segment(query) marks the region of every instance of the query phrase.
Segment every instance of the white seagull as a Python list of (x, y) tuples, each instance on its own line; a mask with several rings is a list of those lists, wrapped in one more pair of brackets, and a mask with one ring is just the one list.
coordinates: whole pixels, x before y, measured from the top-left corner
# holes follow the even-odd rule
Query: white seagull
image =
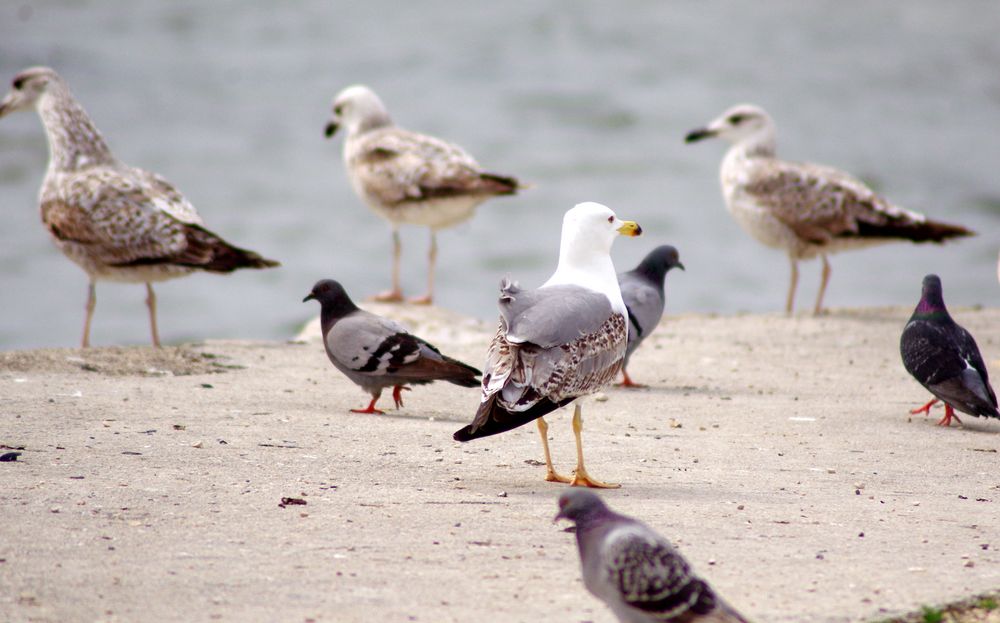
[(546, 480), (595, 487), (616, 487), (591, 478), (585, 470), (581, 439), (582, 421), (580, 404), (575, 405), (573, 424), (577, 450), (577, 468), (573, 479), (556, 474), (548, 448), (547, 425), (542, 416), (580, 397), (597, 391), (613, 381), (624, 363), (628, 336), (628, 316), (609, 251), (618, 234), (637, 236), (642, 230), (634, 221), (621, 221), (612, 210), (598, 203), (581, 203), (564, 214), (558, 264), (553, 276), (536, 290), (524, 290), (505, 278), (501, 286), (499, 327), (489, 349), (483, 374), (481, 402), (472, 423), (453, 434), (456, 441), (466, 441), (500, 433), (537, 419), (547, 468)]

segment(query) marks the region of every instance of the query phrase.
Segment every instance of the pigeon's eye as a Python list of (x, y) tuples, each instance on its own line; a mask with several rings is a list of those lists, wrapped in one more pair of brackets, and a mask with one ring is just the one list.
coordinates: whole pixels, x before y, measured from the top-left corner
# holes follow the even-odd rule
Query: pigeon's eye
[(341, 115), (343, 110), (343, 106), (339, 104), (334, 107), (333, 113), (337, 115)]
[(609, 223), (613, 223), (614, 221), (614, 216), (609, 216), (607, 220)]
[(737, 125), (741, 123), (747, 119), (747, 115), (741, 114), (742, 113), (737, 113), (732, 115), (728, 119), (729, 123), (734, 124), (732, 125)]
[(22, 76), (21, 78), (18, 78), (13, 81), (12, 85), (15, 90), (19, 90), (23, 87), (25, 80)]

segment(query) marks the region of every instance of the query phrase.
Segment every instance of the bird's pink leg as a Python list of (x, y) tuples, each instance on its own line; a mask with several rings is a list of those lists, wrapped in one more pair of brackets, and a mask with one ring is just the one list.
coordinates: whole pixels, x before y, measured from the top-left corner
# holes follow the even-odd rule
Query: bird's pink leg
[(951, 405), (945, 402), (945, 414), (943, 418), (936, 424), (942, 426), (949, 426), (952, 419), (961, 424), (963, 423), (961, 421), (955, 413)]
[(380, 396), (380, 394), (373, 396), (373, 397), (367, 408), (363, 409), (353, 409), (349, 410), (353, 413), (370, 414), (376, 414), (383, 415), (384, 413), (382, 410), (375, 409), (375, 405)]
[(380, 302), (399, 302), (403, 301), (403, 297), (400, 282), (400, 269), (401, 245), (399, 233), (395, 224), (393, 224), (392, 231), (393, 252), (392, 267), (392, 289), (375, 295), (372, 300)]
[(428, 289), (425, 295), (408, 299), (411, 304), (424, 305), (429, 305), (433, 303), (434, 280), (434, 276), (438, 251), (436, 240), (436, 231), (431, 228), (431, 236), (429, 253), (428, 258), (429, 262), (428, 269)]
[(411, 391), (411, 388), (401, 385), (397, 385), (393, 387), (393, 392), (392, 396), (396, 407), (398, 409), (403, 406), (403, 403), (401, 393), (403, 391)]
[(85, 307), (86, 314), (82, 340), (82, 348), (88, 348), (90, 344), (89, 336), (93, 314), (96, 304), (96, 281), (90, 280), (88, 287), (88, 298)]
[(909, 414), (917, 414), (922, 413), (926, 416), (929, 415), (930, 408), (940, 399), (934, 398), (927, 403), (921, 407), (911, 410)]
[(148, 308), (153, 346), (157, 348), (161, 348), (156, 318), (156, 297), (153, 289), (151, 283), (146, 282), (147, 294), (146, 303)]

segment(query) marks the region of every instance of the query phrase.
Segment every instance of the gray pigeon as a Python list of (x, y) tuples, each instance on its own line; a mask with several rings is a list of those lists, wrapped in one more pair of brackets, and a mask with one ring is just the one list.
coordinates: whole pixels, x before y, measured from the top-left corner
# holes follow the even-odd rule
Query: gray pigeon
[(900, 350), (904, 366), (915, 379), (936, 397), (925, 405), (910, 412), (929, 414), (930, 407), (941, 399), (945, 404), (945, 415), (937, 424), (947, 426), (953, 418), (961, 424), (954, 410), (972, 415), (1000, 418), (997, 397), (989, 382), (986, 366), (974, 338), (950, 317), (943, 300), (941, 280), (938, 275), (926, 275), (923, 281), (921, 299), (903, 331), (900, 342)]
[(649, 623), (662, 622), (689, 623), (748, 623), (746, 619), (724, 602), (706, 582), (693, 574), (689, 565), (670, 543), (642, 522), (614, 512), (592, 491), (571, 488), (561, 494), (558, 501), (559, 511), (555, 519), (567, 519), (575, 522), (584, 583), (589, 591), (607, 604), (622, 623)]
[(643, 387), (632, 381), (627, 372), (630, 357), (640, 344), (657, 326), (662, 316), (665, 305), (664, 283), (667, 272), (675, 267), (685, 270), (684, 265), (680, 261), (677, 249), (669, 245), (663, 245), (655, 248), (643, 259), (635, 269), (618, 274), (618, 278), (623, 300), (628, 310), (629, 324), (628, 343), (623, 368), (623, 387)]
[(477, 369), (443, 355), (436, 347), (406, 331), (404, 327), (395, 322), (360, 309), (351, 300), (339, 282), (331, 280), (320, 280), (302, 301), (317, 300), (321, 305), (321, 328), (327, 355), (335, 367), (373, 397), (366, 409), (351, 409), (356, 413), (384, 413), (374, 408), (384, 388), (393, 387), (393, 398), (397, 408), (402, 406), (401, 390), (408, 389), (405, 385), (418, 385), (443, 380), (465, 387), (478, 387), (480, 373)]

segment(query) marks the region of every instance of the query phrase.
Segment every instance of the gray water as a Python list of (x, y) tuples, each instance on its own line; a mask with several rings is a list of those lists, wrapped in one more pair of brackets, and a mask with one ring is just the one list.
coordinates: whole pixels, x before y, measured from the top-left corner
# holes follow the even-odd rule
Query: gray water
[[(193, 276), (158, 285), (161, 333), (166, 342), (206, 338), (285, 338), (318, 309), (300, 302), (317, 278), (337, 277), (358, 299), (388, 287), (390, 230), (351, 193), (340, 162), (341, 138), (323, 139), (331, 96), (348, 83), (366, 82), (382, 96), (398, 125), (455, 140), (491, 170), (518, 176), (536, 186), (522, 195), (485, 203), (472, 221), (440, 234), (439, 305), (484, 318), (495, 317), (496, 282), (508, 272), (525, 285), (539, 285), (554, 268), (562, 213), (580, 200), (598, 200), (645, 227), (646, 236), (616, 241), (617, 267), (626, 269), (657, 244), (674, 243), (689, 270), (668, 277), (668, 313), (781, 310), (789, 272), (784, 254), (761, 246), (740, 230), (724, 209), (716, 175), (725, 147), (720, 143), (682, 144), (683, 135), (736, 102), (762, 104), (778, 122), (780, 155), (835, 165), (860, 176), (902, 206), (976, 229), (980, 236), (943, 247), (896, 244), (834, 256), (827, 302), (831, 306), (914, 305), (924, 273), (940, 273), (951, 305), (1000, 305), (996, 273), (1000, 211), (1000, 8), (985, 2), (609, 2), (570, 0), (519, 2), (291, 2), (66, 0), (0, 4), (0, 76), (5, 82), (26, 65), (47, 64), (61, 72), (122, 161), (162, 173), (187, 195), (210, 227), (231, 241), (283, 261), (281, 270)], [(48, 156), (37, 114), (21, 113), (0, 119), (0, 349), (79, 344), (86, 276), (54, 248), (39, 221), (36, 197)], [(92, 339), (97, 344), (149, 343), (143, 288), (137, 285), (101, 284)], [(404, 286), (412, 295), (423, 292), (428, 233), (415, 227), (404, 231)], [(809, 310), (818, 282), (819, 265), (803, 264), (798, 307)]]

